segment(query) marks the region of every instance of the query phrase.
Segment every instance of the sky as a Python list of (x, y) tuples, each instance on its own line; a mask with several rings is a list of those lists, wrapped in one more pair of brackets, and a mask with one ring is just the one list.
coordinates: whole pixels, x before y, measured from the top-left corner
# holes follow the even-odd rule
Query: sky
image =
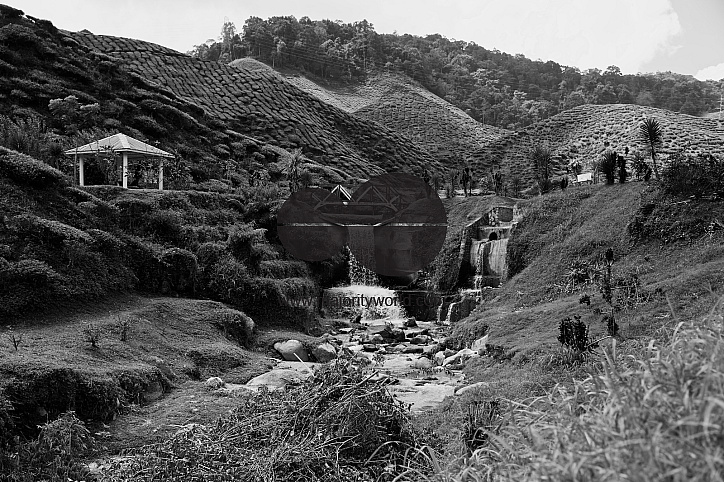
[(265, 19), (272, 16), (307, 16), (314, 20), (328, 19), (352, 22), (365, 19), (372, 23), (378, 33), (426, 35), (438, 33), (449, 39), (470, 41), (484, 47), (543, 61), (552, 60), (563, 65), (604, 70), (614, 64), (624, 73), (668, 71), (691, 75), (701, 80), (724, 79), (724, 0), (372, 0), (354, 1), (326, 0), (142, 0), (3, 0), (33, 17), (51, 20), (56, 27), (72, 31), (87, 29), (94, 33), (142, 39), (185, 52), (211, 38), (218, 38), (225, 19), (234, 22), (240, 32), (247, 17), (256, 16)]

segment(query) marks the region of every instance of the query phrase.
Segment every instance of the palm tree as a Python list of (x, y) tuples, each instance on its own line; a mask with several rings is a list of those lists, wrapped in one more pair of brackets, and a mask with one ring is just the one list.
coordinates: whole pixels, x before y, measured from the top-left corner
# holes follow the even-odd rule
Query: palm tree
[(663, 134), (662, 129), (658, 121), (653, 118), (646, 118), (639, 126), (639, 137), (642, 142), (645, 143), (650, 150), (653, 163), (654, 171), (657, 180), (659, 180), (659, 173), (655, 157), (656, 151), (654, 150), (663, 144)]
[(547, 192), (550, 188), (550, 184), (549, 180), (550, 174), (550, 164), (552, 160), (552, 155), (550, 150), (546, 147), (536, 146), (530, 154), (531, 159), (541, 194)]
[(601, 170), (604, 174), (606, 178), (606, 184), (612, 185), (615, 181), (615, 172), (618, 160), (618, 156), (615, 151), (607, 150), (603, 156), (599, 165)]
[(292, 151), (286, 171), (289, 181), (290, 192), (294, 193), (299, 189), (300, 177), (300, 164), (309, 160), (303, 155), (301, 147)]

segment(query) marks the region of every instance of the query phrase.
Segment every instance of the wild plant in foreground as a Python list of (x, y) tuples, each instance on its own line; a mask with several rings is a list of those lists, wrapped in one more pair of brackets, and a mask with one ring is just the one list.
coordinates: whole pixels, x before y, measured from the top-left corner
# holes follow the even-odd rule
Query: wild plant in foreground
[[(601, 363), (600, 370), (584, 380), (575, 381), (572, 388), (557, 387), (545, 396), (521, 402), (510, 402), (513, 406), (499, 435), (490, 432), (491, 443), (477, 451), (464, 465), (465, 470), (493, 471), (503, 480), (622, 480), (651, 481), (655, 480), (692, 481), (722, 480), (724, 469), (724, 308), (722, 298), (709, 315), (699, 322), (679, 323), (665, 346), (659, 346), (653, 341), (644, 349), (623, 355), (614, 343)], [(461, 476), (449, 480), (475, 480)]]
[(375, 373), (357, 369), (345, 360), (319, 369), (312, 378), (300, 386), (269, 392), (265, 390), (247, 396), (232, 413), (209, 425), (190, 424), (184, 427), (166, 441), (130, 451), (128, 457), (112, 462), (103, 480), (114, 481), (136, 480), (291, 481), (323, 481), (386, 480), (385, 469), (398, 466), (405, 448), (416, 445), (416, 436), (412, 429), (407, 407), (389, 394), (383, 380), (373, 378)]

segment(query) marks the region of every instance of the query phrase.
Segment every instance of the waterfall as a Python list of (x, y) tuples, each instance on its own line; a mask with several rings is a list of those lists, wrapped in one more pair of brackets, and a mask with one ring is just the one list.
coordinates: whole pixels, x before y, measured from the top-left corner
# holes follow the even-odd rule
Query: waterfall
[(507, 272), (506, 257), (508, 238), (498, 240), (490, 241), (486, 244), (490, 247), (484, 251), (488, 252), (487, 256), (488, 268), (489, 273), (504, 278)]
[(449, 306), (447, 313), (446, 318), (443, 322), (444, 325), (450, 325), (452, 321), (451, 318), (452, 315), (454, 310), (457, 309), (458, 305), (461, 302), (452, 302)]
[(330, 315), (340, 317), (348, 317), (358, 313), (362, 313), (362, 319), (367, 321), (383, 319), (392, 322), (402, 322), (408, 317), (397, 292), (380, 286), (364, 285), (350, 285), (352, 286), (330, 288), (325, 290), (323, 304)]
[(351, 285), (375, 286), (379, 284), (379, 279), (375, 273), (364, 266), (357, 260), (348, 247), (346, 247), (349, 258), (349, 274)]
[(497, 239), (499, 240), (483, 241), (473, 240), (470, 255), (470, 262), (475, 268), (473, 285), (474, 289), (479, 290), (486, 286), (496, 286), (505, 279), (507, 272), (506, 253), (509, 238)]
[(439, 324), (440, 323), (444, 320), (441, 319), (441, 316), (444, 304), (444, 299), (441, 299), (441, 302), (437, 309), (437, 313), (436, 320)]
[[(359, 283), (351, 279), (352, 284), (376, 284), (377, 277), (374, 271), (376, 267), (375, 239), (373, 226), (348, 226), (349, 240), (350, 267), (352, 268), (352, 261), (354, 258), (355, 268), (355, 273), (350, 272), (350, 276), (360, 276)], [(374, 277), (373, 281), (369, 279), (370, 275)], [(356, 258), (352, 254), (352, 250), (356, 254)]]

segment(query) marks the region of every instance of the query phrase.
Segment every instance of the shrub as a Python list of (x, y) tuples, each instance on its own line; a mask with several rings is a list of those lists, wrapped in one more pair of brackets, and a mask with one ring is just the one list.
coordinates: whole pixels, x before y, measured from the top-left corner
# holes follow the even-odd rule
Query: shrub
[(213, 243), (228, 240), (228, 231), (230, 230), (225, 227), (204, 225), (198, 226), (187, 226), (182, 227), (180, 245), (186, 248), (194, 251), (198, 249), (200, 245), (211, 242)]
[(119, 210), (119, 219), (121, 227), (132, 231), (136, 230), (142, 225), (144, 216), (149, 213), (154, 209), (154, 202), (148, 199), (133, 197), (118, 198), (111, 203)]
[(60, 222), (56, 221), (47, 220), (31, 214), (23, 214), (11, 218), (10, 223), (11, 227), (21, 235), (32, 237), (42, 244), (46, 244), (58, 247), (62, 246), (65, 241), (72, 241), (90, 244), (93, 242), (93, 238), (86, 233), (78, 229)]
[(246, 191), (249, 202), (256, 203), (267, 203), (279, 200), (282, 196), (279, 186), (275, 184), (262, 184), (249, 187)]
[(303, 326), (310, 321), (314, 314), (312, 308), (301, 306), (294, 306), (292, 300), (310, 299), (316, 297), (317, 289), (313, 281), (307, 278), (291, 278), (279, 279), (256, 277), (248, 281), (241, 304), (237, 306), (259, 323), (285, 323), (297, 326)]
[(198, 262), (200, 269), (207, 269), (213, 267), (226, 253), (226, 247), (224, 244), (212, 242), (208, 242), (201, 245), (196, 252)]
[(581, 317), (575, 314), (573, 321), (569, 316), (560, 322), (559, 327), (559, 333), (558, 340), (562, 345), (579, 353), (587, 351), (589, 348), (589, 333), (587, 325), (581, 321)]
[(146, 231), (151, 234), (159, 241), (173, 244), (177, 244), (181, 241), (182, 227), (182, 219), (178, 212), (171, 210), (156, 210), (146, 215), (144, 221)]
[(667, 342), (654, 341), (634, 351), (615, 345), (587, 378), (559, 384), (543, 396), (517, 403), (506, 417), (493, 448), (481, 451), (460, 468), (460, 473), (475, 473), (479, 470), (492, 470), (504, 480), (618, 480), (623, 473), (630, 480), (712, 480), (712, 475), (724, 473), (724, 461), (721, 457), (724, 434), (719, 428), (724, 424), (722, 389), (724, 382), (722, 323), (721, 301), (706, 318), (676, 325)]
[(187, 127), (196, 128), (200, 128), (199, 124), (193, 117), (171, 105), (166, 104), (150, 99), (140, 101), (139, 106), (148, 110), (159, 113), (175, 127), (182, 128)]
[(165, 193), (159, 198), (158, 202), (160, 209), (170, 209), (178, 211), (190, 211), (192, 206), (191, 205), (188, 198), (185, 193), (175, 192)]
[(197, 190), (206, 192), (225, 193), (229, 193), (233, 191), (233, 189), (230, 185), (225, 182), (215, 179), (209, 179), (211, 180), (204, 181), (193, 186), (193, 188)]
[(37, 36), (33, 30), (23, 25), (10, 23), (0, 28), (0, 44), (7, 45), (12, 45), (16, 48), (26, 47), (31, 47), (37, 50), (44, 51), (42, 38)]
[(79, 460), (94, 446), (94, 441), (89, 431), (73, 411), (67, 411), (56, 419), (40, 426), (40, 432), (37, 438), (16, 447), (17, 454), (9, 460), (3, 460), (0, 453), (0, 469), (12, 478), (2, 480), (90, 480), (90, 469)]
[(15, 424), (11, 412), (14, 410), (12, 405), (5, 396), (3, 391), (0, 388), (0, 470), (5, 466), (7, 462), (4, 458), (4, 450), (11, 442), (15, 428)]
[(207, 289), (211, 298), (221, 301), (230, 303), (240, 307), (243, 301), (242, 295), (245, 293), (246, 287), (250, 279), (248, 268), (244, 264), (229, 254), (226, 254), (216, 263), (210, 271)]
[(0, 314), (4, 317), (10, 317), (19, 315), (27, 309), (57, 297), (62, 291), (66, 279), (55, 271), (45, 262), (33, 259), (27, 259), (16, 262), (8, 262), (0, 263)]
[(649, 180), (652, 173), (652, 169), (647, 163), (642, 153), (638, 151), (633, 153), (633, 161), (632, 166), (636, 176), (637, 180), (643, 179), (647, 181)]
[(621, 183), (625, 183), (627, 178), (627, 171), (626, 164), (627, 162), (625, 157), (619, 155), (618, 160), (618, 165), (617, 163), (618, 170), (618, 174), (619, 182)]
[(57, 273), (45, 262), (34, 259), (25, 259), (14, 263), (11, 262), (3, 271), (0, 271), (0, 276), (4, 277), (4, 281), (11, 283), (26, 283), (31, 286), (47, 286), (61, 284), (65, 279)]
[(615, 180), (616, 168), (618, 160), (617, 152), (608, 150), (603, 156), (599, 165), (601, 172), (605, 175), (606, 179), (606, 184), (613, 184)]
[(195, 255), (189, 251), (179, 248), (171, 248), (162, 253), (160, 260), (164, 267), (164, 277), (161, 289), (161, 293), (193, 293), (195, 289), (196, 276), (198, 269), (198, 263)]
[(297, 261), (287, 261), (272, 259), (274, 260), (268, 260), (260, 261), (259, 266), (259, 274), (264, 277), (275, 278), (308, 277), (309, 275), (309, 270), (305, 262)]
[(94, 251), (104, 254), (108, 259), (121, 259), (123, 255), (123, 251), (127, 245), (115, 236), (105, 231), (97, 229), (89, 229), (87, 232), (93, 239), (91, 246)]
[(540, 193), (543, 194), (549, 192), (551, 187), (550, 176), (552, 157), (550, 149), (540, 146), (536, 146), (529, 154), (531, 163), (534, 170)]
[(5, 19), (9, 20), (13, 19), (18, 18), (24, 15), (24, 11), (5, 5), (0, 5), (0, 15)]
[(142, 132), (153, 137), (164, 137), (168, 136), (167, 130), (163, 127), (152, 117), (144, 115), (139, 115), (132, 118), (131, 125), (135, 127)]
[(227, 242), (228, 248), (232, 255), (241, 261), (247, 261), (251, 259), (252, 254), (252, 250), (256, 237), (253, 227), (247, 223), (233, 228), (229, 234)]
[(0, 146), (0, 175), (4, 176), (22, 185), (39, 188), (47, 188), (65, 185), (68, 183), (67, 179), (61, 172), (42, 162), (20, 153), (8, 149)]
[(616, 322), (613, 314), (603, 316), (602, 322), (606, 324), (607, 332), (608, 335), (614, 337), (618, 335), (619, 326)]
[(698, 198), (709, 195), (718, 195), (724, 198), (724, 160), (711, 156), (688, 156), (678, 152), (670, 158), (669, 163), (664, 169), (662, 175), (662, 187), (666, 193), (676, 196), (691, 196)]
[(85, 341), (91, 344), (92, 348), (97, 348), (97, 344), (102, 337), (102, 332), (99, 326), (89, 323), (82, 329), (82, 334)]
[(6, 338), (10, 341), (13, 346), (15, 351), (17, 352), (19, 347), (23, 340), (23, 334), (18, 334), (13, 331), (14, 330), (9, 330), (6, 334)]
[(123, 235), (119, 237), (126, 247), (123, 251), (124, 255), (124, 264), (132, 269), (137, 279), (137, 288), (141, 290), (154, 291), (158, 291), (162, 284), (164, 276), (164, 265), (161, 261), (162, 248), (142, 239), (133, 236)]
[(132, 317), (128, 316), (122, 318), (118, 314), (117, 319), (116, 327), (120, 335), (120, 341), (126, 342), (128, 338), (128, 334), (131, 329), (133, 324), (136, 320)]
[(252, 319), (243, 313), (238, 311), (227, 310), (219, 315), (213, 323), (223, 330), (225, 336), (230, 337), (238, 342), (247, 348), (251, 346), (254, 340), (255, 332), (256, 327)]
[(252, 395), (233, 411), (219, 419), (218, 424), (189, 426), (161, 444), (133, 450), (134, 464), (111, 461), (109, 470), (121, 480), (128, 480), (138, 472), (163, 467), (162, 479), (241, 480), (254, 473), (253, 480), (275, 480), (282, 482), (311, 480), (392, 480), (385, 471), (402, 463), (406, 447), (416, 446), (417, 440), (406, 406), (390, 394), (383, 382), (372, 379), (367, 371), (355, 369), (348, 361), (316, 369), (313, 377), (298, 386), (270, 393), (264, 390)]

